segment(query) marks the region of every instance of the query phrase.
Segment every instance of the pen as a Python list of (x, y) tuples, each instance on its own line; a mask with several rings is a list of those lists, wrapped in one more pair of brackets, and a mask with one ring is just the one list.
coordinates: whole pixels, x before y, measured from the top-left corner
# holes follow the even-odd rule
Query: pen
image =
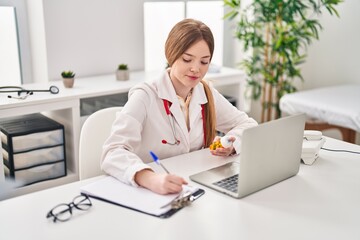
[(170, 172), (166, 169), (164, 165), (162, 165), (162, 164), (159, 160), (159, 159), (155, 153), (151, 151), (150, 152), (151, 157), (152, 155), (153, 160), (156, 164), (161, 166), (165, 171), (166, 173), (170, 174)]
[[(193, 186), (187, 185), (186, 190), (184, 188), (181, 192), (174, 200), (165, 205), (160, 208), (168, 207), (170, 204), (172, 209), (178, 209), (188, 205), (193, 201), (199, 197), (204, 194), (204, 190), (192, 187)], [(150, 151), (150, 155), (151, 155), (153, 160), (156, 164), (161, 166), (166, 173), (170, 174), (170, 173), (160, 161), (156, 154), (154, 152)]]

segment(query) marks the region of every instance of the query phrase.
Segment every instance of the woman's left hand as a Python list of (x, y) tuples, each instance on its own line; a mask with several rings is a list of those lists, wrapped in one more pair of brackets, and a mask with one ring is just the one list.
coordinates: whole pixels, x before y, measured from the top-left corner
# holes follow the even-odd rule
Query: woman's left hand
[[(228, 156), (234, 153), (235, 151), (235, 150), (232, 144), (229, 148), (219, 147), (214, 150), (210, 150), (210, 151), (212, 155), (221, 156)], [(228, 138), (229, 141), (233, 142), (237, 139), (236, 138), (232, 136)], [(213, 141), (213, 142), (217, 142), (220, 141), (220, 137), (218, 136), (216, 136)]]

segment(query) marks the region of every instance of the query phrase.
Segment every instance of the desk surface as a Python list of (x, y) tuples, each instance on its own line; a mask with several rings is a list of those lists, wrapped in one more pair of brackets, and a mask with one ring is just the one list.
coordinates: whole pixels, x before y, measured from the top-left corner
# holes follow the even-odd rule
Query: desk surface
[[(67, 222), (54, 224), (51, 220), (45, 218), (46, 213), (57, 204), (70, 202), (74, 196), (79, 195), (79, 187), (99, 178), (95, 178), (73, 183), (10, 199), (0, 202), (0, 233), (1, 239), (109, 239), (235, 239), (317, 239), (348, 239), (360, 239), (360, 159), (359, 155), (347, 153), (338, 153), (321, 150), (319, 159), (311, 166), (302, 165), (298, 175), (268, 188), (241, 199), (235, 199), (212, 190), (205, 188), (206, 194), (197, 200), (190, 206), (183, 209), (168, 219), (161, 219), (93, 199), (93, 206), (88, 212), (74, 211), (72, 219)], [(226, 158), (212, 157), (207, 149), (167, 159), (164, 163), (169, 170), (184, 176), (234, 160), (235, 157)], [(328, 137), (324, 147), (360, 151), (360, 146), (346, 143)], [(178, 164), (180, 160), (184, 164)]]

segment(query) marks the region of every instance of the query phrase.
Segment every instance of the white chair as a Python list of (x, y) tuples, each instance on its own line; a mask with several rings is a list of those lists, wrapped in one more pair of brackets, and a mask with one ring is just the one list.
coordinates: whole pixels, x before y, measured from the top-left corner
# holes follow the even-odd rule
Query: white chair
[(100, 165), (100, 159), (102, 152), (102, 148), (103, 144), (107, 138), (110, 134), (112, 124), (116, 117), (116, 112), (121, 111), (122, 107), (112, 107), (108, 108), (102, 109), (90, 115), (85, 121), (82, 127), (80, 136), (79, 151), (79, 168), (80, 180), (81, 180), (97, 176), (103, 174)]

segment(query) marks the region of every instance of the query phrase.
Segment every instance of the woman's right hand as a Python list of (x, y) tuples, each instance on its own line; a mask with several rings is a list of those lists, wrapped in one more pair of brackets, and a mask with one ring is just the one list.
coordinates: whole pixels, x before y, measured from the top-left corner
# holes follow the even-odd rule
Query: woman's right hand
[[(212, 155), (219, 156), (228, 156), (236, 152), (232, 144), (236, 139), (234, 136), (230, 136), (226, 139), (231, 142), (231, 146), (226, 148), (222, 146), (220, 142), (221, 142), (221, 137), (217, 136), (216, 136), (213, 141), (213, 144), (211, 144), (215, 146), (210, 146), (210, 151)], [(220, 144), (220, 147), (216, 147), (217, 144)]]
[(149, 169), (145, 169), (140, 171), (135, 174), (135, 179), (134, 179), (137, 184), (150, 190), (157, 193), (165, 195), (165, 194), (178, 193), (182, 191), (182, 185), (187, 184), (188, 184), (186, 180), (176, 175), (170, 174), (159, 174), (154, 172)]

